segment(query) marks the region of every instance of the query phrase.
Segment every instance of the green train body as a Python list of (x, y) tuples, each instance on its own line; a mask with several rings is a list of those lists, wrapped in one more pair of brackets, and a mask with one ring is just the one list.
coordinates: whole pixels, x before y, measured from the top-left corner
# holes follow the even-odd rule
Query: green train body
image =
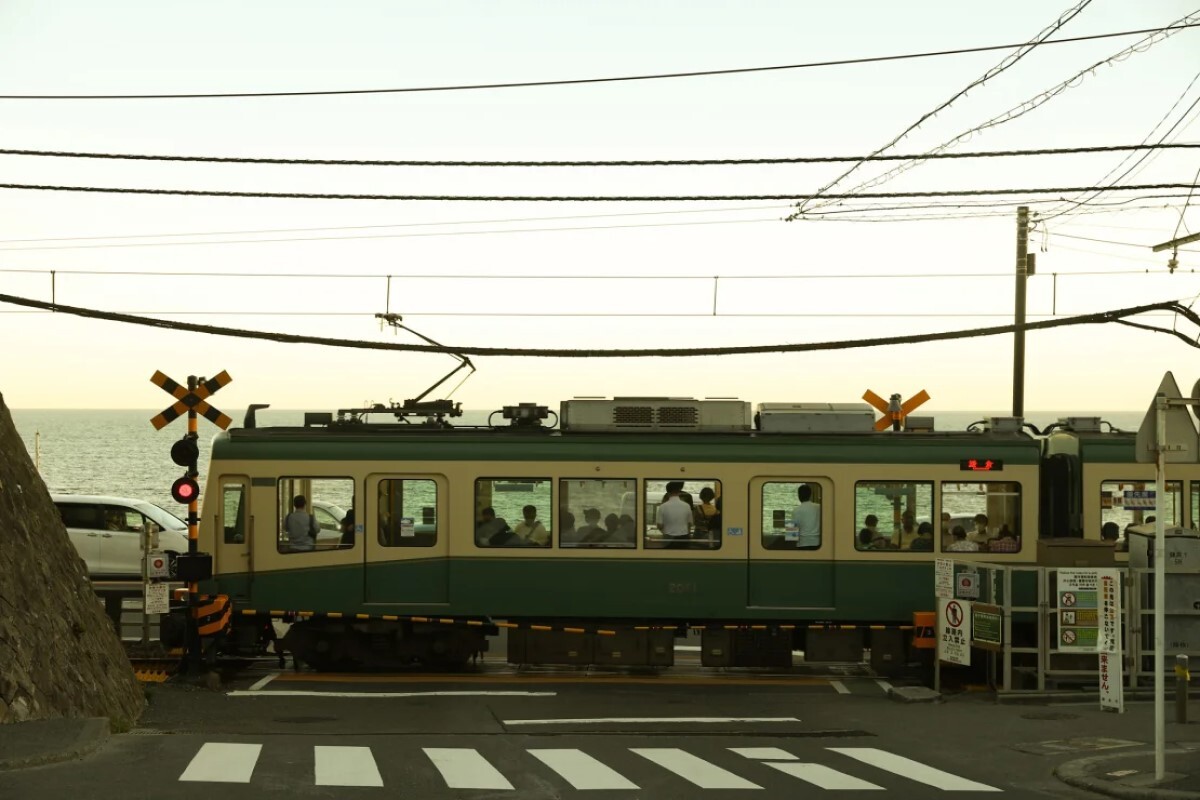
[[(215, 437), (203, 508), (199, 547), (214, 556), (214, 576), (203, 589), (228, 595), (243, 618), (290, 611), (366, 620), (425, 618), (595, 625), (909, 624), (914, 612), (934, 608), (933, 560), (946, 557), (999, 563), (1036, 564), (1040, 540), (1055, 536), (1097, 539), (1103, 513), (1096, 486), (1153, 481), (1152, 465), (1134, 464), (1131, 434), (1059, 431), (1046, 438), (1021, 431), (794, 433), (745, 429), (595, 429), (551, 428), (519, 419), (496, 429), (369, 423), (352, 419), (294, 428), (239, 428)], [(686, 542), (662, 536), (654, 517), (670, 481), (714, 489), (720, 500), (720, 530), (701, 531), (699, 522)], [(294, 495), (331, 498), (354, 506), (356, 525), (348, 535), (323, 530), (314, 549), (293, 551), (282, 529)], [(545, 546), (502, 546), (480, 539), (480, 514), (484, 506), (512, 510), (532, 504), (549, 537)], [(972, 509), (984, 513), (1015, 542), (991, 552), (950, 552), (951, 523), (969, 524)], [(632, 535), (610, 525), (606, 541), (569, 541), (568, 513), (582, 518), (590, 501), (628, 519)], [(820, 539), (803, 541), (791, 518), (801, 484), (819, 499)], [(910, 529), (924, 521), (935, 529), (928, 550), (911, 550)], [(860, 537), (869, 512), (880, 519), (874, 547)], [(1183, 525), (1197, 503), (1174, 501)]]

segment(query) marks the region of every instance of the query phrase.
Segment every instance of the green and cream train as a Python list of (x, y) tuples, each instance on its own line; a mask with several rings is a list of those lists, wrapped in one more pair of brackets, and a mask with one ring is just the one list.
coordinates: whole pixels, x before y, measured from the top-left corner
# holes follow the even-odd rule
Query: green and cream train
[[(1071, 418), (1041, 433), (1010, 419), (996, 419), (963, 433), (922, 430), (914, 418), (903, 431), (878, 432), (866, 405), (760, 404), (756, 413), (741, 400), (618, 399), (565, 401), (551, 427), (545, 407), (526, 404), (505, 408), (501, 425), (452, 427), (442, 416), (414, 419), (395, 407), (396, 422), (368, 422), (375, 409), (308, 415), (303, 427), (257, 427), (253, 421), (214, 438), (198, 545), (213, 556), (213, 576), (203, 590), (228, 596), (236, 609), (227, 649), (245, 652), (260, 644), (272, 613), (297, 612), (285, 645), (317, 668), (405, 663), (458, 664), (483, 649), (498, 624), (519, 629), (615, 631), (628, 660), (662, 664), (661, 633), (690, 626), (755, 626), (791, 651), (815, 625), (899, 625), (933, 606), (933, 559), (947, 555), (1000, 563), (1037, 564), (1050, 537), (1098, 541), (1104, 521), (1134, 525), (1153, 513), (1153, 465), (1135, 463), (1133, 435), (1105, 428), (1097, 418)], [(299, 495), (310, 509), (353, 509), (344, 526), (322, 528), (314, 543), (290, 540), (283, 521)], [(1200, 471), (1179, 465), (1165, 507), (1174, 524), (1189, 524), (1200, 512)], [(693, 508), (685, 536), (659, 520), (670, 489)], [(516, 660), (561, 660), (562, 648), (524, 645)], [(575, 659), (613, 658), (597, 639), (591, 656), (565, 646)], [(755, 663), (744, 642), (742, 663)]]

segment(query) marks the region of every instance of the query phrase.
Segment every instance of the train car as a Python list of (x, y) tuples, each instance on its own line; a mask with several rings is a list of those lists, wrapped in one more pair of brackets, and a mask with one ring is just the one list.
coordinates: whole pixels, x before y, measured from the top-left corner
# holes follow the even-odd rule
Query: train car
[[(555, 428), (530, 404), (506, 408), (504, 425), (481, 427), (366, 422), (364, 414), (318, 415), (305, 427), (242, 427), (217, 436), (213, 443), (199, 546), (214, 555), (214, 578), (204, 588), (230, 596), (237, 609), (242, 644), (272, 611), (306, 612), (289, 633), (288, 647), (316, 667), (407, 662), (458, 664), (481, 649), (494, 623), (625, 630), (696, 625), (763, 625), (791, 631), (789, 644), (801, 644), (804, 630), (815, 623), (900, 624), (931, 605), (934, 559), (952, 551), (957, 559), (1035, 563), (1041, 507), (1043, 440), (1017, 427), (967, 432), (875, 432), (869, 410), (798, 404), (761, 405), (757, 415), (742, 401), (616, 399), (564, 401)], [(296, 548), (282, 531), (295, 497), (354, 509), (354, 526), (345, 533), (321, 532), (313, 548)], [(657, 523), (670, 489), (695, 506), (719, 510), (716, 524), (706, 524), (699, 510), (687, 537), (670, 537)], [(965, 550), (973, 540), (987, 543), (983, 552)]]

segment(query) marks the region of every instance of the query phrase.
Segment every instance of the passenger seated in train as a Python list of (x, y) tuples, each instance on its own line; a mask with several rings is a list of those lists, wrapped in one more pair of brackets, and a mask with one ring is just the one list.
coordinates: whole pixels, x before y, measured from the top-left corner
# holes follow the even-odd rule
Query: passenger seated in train
[(934, 548), (933, 527), (930, 522), (921, 522), (918, 527), (916, 537), (911, 541), (909, 549), (912, 551), (924, 551), (931, 552)]
[(584, 515), (585, 525), (577, 530), (577, 543), (582, 544), (595, 544), (603, 541), (608, 535), (607, 530), (600, 524), (601, 516), (599, 509), (593, 507), (584, 509)]
[(490, 547), (501, 546), (509, 546), (517, 538), (504, 519), (497, 517), (492, 507), (486, 507), (480, 512), (481, 519), (476, 528), (476, 542), (478, 546)]
[(892, 549), (891, 543), (884, 537), (873, 531), (868, 527), (864, 527), (859, 531), (857, 545), (857, 550), (883, 550)]
[(953, 542), (945, 549), (950, 552), (978, 552), (980, 548), (977, 543), (968, 539), (965, 529), (960, 525), (955, 525), (952, 530)]
[(634, 518), (628, 514), (622, 514), (619, 518), (619, 522), (615, 540), (626, 546), (636, 546), (636, 527)]
[(1020, 540), (1007, 524), (1002, 524), (998, 537), (989, 541), (986, 548), (990, 552), (997, 552), (1014, 553), (1020, 550)]
[(560, 521), (559, 538), (560, 546), (567, 545), (573, 545), (578, 542), (580, 533), (575, 529), (575, 517), (573, 513), (565, 509), (560, 512)]
[(522, 543), (532, 546), (550, 546), (550, 535), (544, 526), (537, 518), (537, 508), (533, 505), (525, 505), (522, 510), (523, 520), (515, 529), (515, 535), (520, 538)]
[(975, 515), (974, 519), (975, 525), (975, 530), (968, 534), (968, 539), (978, 545), (981, 550), (987, 549), (987, 545), (994, 537), (988, 526), (989, 521), (986, 514), (980, 513)]

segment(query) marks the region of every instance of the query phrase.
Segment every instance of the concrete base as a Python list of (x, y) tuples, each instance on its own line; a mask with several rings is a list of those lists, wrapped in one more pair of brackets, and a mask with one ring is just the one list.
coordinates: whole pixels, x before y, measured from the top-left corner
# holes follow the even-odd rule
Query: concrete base
[(92, 752), (107, 740), (109, 733), (109, 720), (104, 718), (42, 720), (0, 725), (0, 771), (24, 768), (79, 758)]
[(921, 686), (912, 686), (910, 687), (892, 687), (888, 692), (888, 697), (899, 702), (910, 703), (922, 703), (935, 702), (939, 701), (941, 697), (940, 693), (929, 688)]

